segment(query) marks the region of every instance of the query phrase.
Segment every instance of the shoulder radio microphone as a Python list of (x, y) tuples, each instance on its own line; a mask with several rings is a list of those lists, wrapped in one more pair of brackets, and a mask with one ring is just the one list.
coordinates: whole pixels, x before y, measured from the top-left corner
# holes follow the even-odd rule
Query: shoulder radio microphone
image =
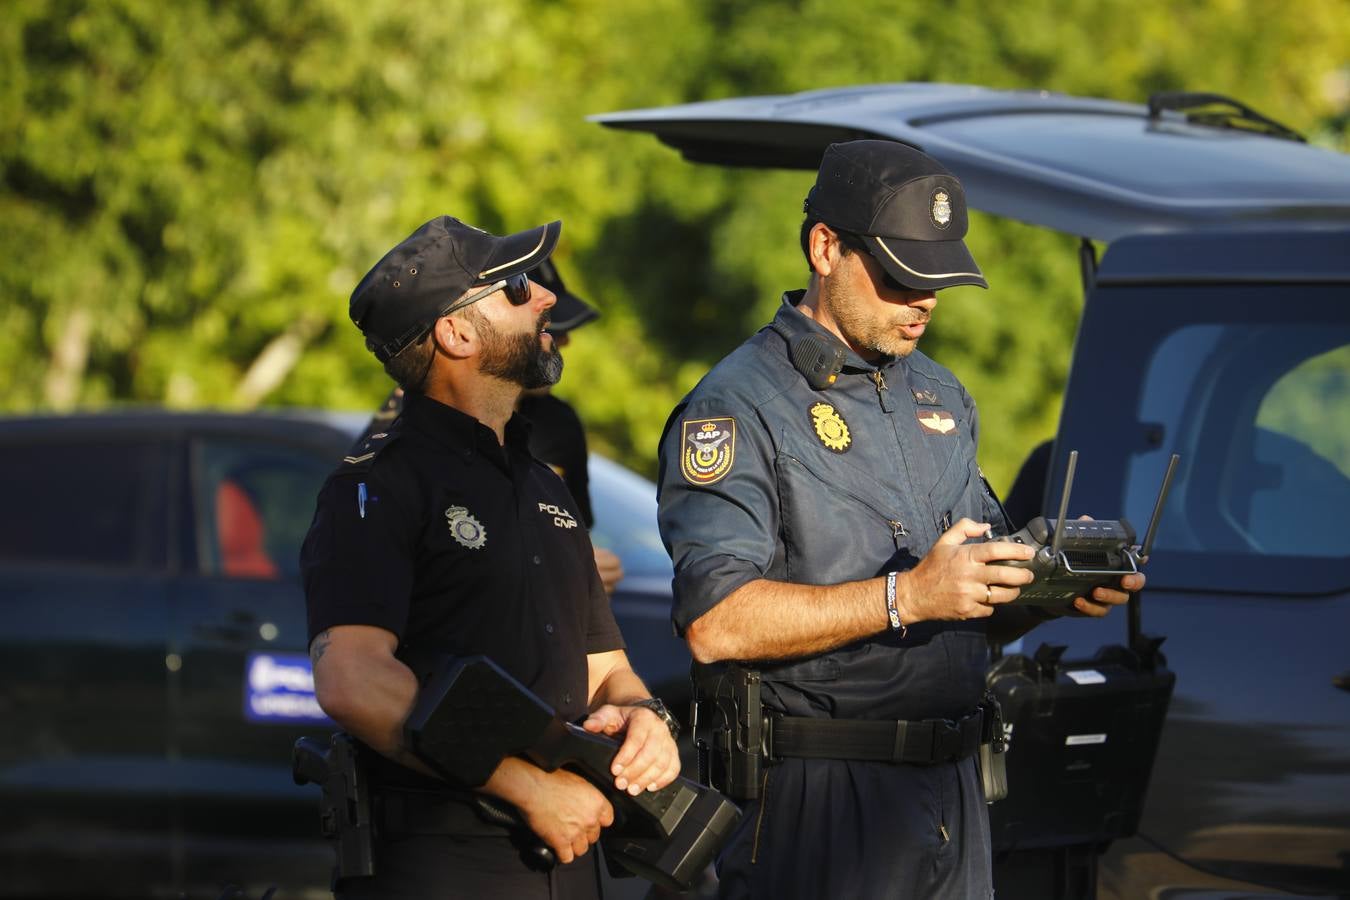
[(1035, 580), (1022, 588), (1015, 604), (1042, 606), (1066, 605), (1079, 596), (1088, 596), (1097, 586), (1118, 587), (1121, 576), (1137, 572), (1150, 555), (1162, 513), (1180, 457), (1176, 453), (1171, 456), (1142, 545), (1135, 545), (1136, 532), (1127, 519), (1067, 521), (1067, 510), (1078, 454), (1076, 450), (1070, 453), (1057, 519), (1037, 516), (1015, 534), (997, 539), (1031, 546), (1037, 551), (1031, 560), (1000, 560), (993, 564), (1029, 569), (1035, 574)]
[(846, 360), (846, 350), (843, 344), (834, 338), (814, 331), (806, 331), (791, 338), (789, 342), (789, 353), (792, 364), (805, 378), (814, 390), (824, 390), (833, 385)]

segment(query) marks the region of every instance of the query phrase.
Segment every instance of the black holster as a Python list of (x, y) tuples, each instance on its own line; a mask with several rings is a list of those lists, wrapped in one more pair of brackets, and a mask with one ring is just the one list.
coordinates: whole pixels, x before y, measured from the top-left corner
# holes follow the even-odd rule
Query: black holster
[(766, 722), (761, 700), (761, 672), (733, 664), (717, 667), (699, 667), (696, 663), (694, 671), (693, 739), (697, 753), (700, 782), (716, 789), (739, 802), (757, 799), (760, 795), (767, 755), (765, 746)]
[(338, 879), (370, 876), (375, 873), (372, 794), (367, 768), (362, 760), (359, 744), (349, 735), (339, 732), (332, 735), (326, 747), (318, 738), (301, 737), (293, 747), (292, 774), (296, 784), (316, 783), (322, 788), (320, 814), (322, 835), (333, 842), (337, 857), (334, 875), (334, 884)]

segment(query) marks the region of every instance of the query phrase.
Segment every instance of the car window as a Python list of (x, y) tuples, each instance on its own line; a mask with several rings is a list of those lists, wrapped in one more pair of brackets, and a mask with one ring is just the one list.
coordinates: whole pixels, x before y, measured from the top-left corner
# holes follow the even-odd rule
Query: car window
[(299, 576), (299, 548), (309, 527), (318, 490), (332, 467), (331, 461), (300, 450), (233, 439), (200, 439), (194, 444), (193, 476), (199, 560), (204, 574), (235, 578), (270, 579)]
[(67, 438), (0, 444), (0, 471), (8, 472), (3, 493), (4, 512), (0, 517), (0, 560), (16, 563), (52, 563), (123, 568), (166, 564), (166, 494), (169, 451), (167, 443), (131, 440), (110, 440), (74, 435)]
[(1130, 520), (1142, 526), (1150, 514), (1166, 456), (1174, 451), (1183, 455), (1184, 477), (1171, 497), (1158, 536), (1158, 549), (1327, 558), (1350, 557), (1350, 531), (1341, 526), (1350, 505), (1350, 325), (1246, 324), (1202, 324), (1180, 328), (1161, 343), (1149, 365), (1140, 410), (1140, 419), (1166, 438), (1158, 449), (1137, 455), (1131, 465), (1127, 499)]

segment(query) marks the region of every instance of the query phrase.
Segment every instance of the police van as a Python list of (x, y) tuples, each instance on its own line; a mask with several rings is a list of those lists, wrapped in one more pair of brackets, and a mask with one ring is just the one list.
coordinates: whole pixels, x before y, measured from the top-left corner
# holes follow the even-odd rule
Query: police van
[[(1099, 777), (1102, 766), (1128, 734), (1069, 735), (1028, 763), (1027, 742), (1014, 733), (1008, 753), (1010, 794), (1052, 806), (1068, 795), (1106, 797), (1087, 866), (1044, 868), (1040, 883), (1020, 883), (1015, 859), (1029, 839), (994, 806), (996, 882), (1001, 897), (1186, 897), (1345, 896), (1350, 890), (1350, 530), (1343, 526), (1350, 503), (1350, 157), (1308, 145), (1299, 135), (1228, 96), (1170, 92), (1136, 105), (1060, 94), (924, 83), (859, 86), (780, 96), (746, 97), (594, 116), (603, 126), (653, 135), (694, 163), (815, 171), (828, 143), (865, 138), (898, 140), (932, 155), (962, 180), (970, 207), (1078, 237), (1084, 300), (1057, 436), (1031, 459), (1010, 493), (1024, 499), (1021, 518), (1056, 512), (1071, 451), (1081, 454), (1069, 513), (1147, 523), (1171, 454), (1181, 456), (1136, 614), (1140, 639), (1122, 649), (1136, 660), (1158, 649), (1177, 678), (1149, 780), (1146, 760), (1136, 797), (1123, 797)], [(1058, 619), (1004, 652), (1022, 651), (1030, 674), (1125, 643), (1126, 625), (1119, 614), (1098, 622)], [(1040, 782), (1017, 783), (1018, 765), (1038, 768)]]

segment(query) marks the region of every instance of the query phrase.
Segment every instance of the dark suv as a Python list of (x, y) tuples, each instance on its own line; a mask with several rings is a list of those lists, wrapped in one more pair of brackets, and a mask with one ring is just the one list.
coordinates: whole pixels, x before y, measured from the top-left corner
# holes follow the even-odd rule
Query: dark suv
[[(320, 484), (363, 430), (367, 417), (301, 413), (242, 415), (145, 412), (0, 420), (0, 470), (5, 471), (0, 537), (0, 776), (0, 897), (218, 898), (233, 883), (255, 898), (274, 885), (280, 898), (325, 897), (334, 854), (319, 837), (318, 791), (292, 783), (289, 754), (296, 737), (332, 729), (314, 700), (297, 558)], [(687, 655), (669, 628), (670, 567), (656, 531), (654, 485), (604, 458), (593, 457), (591, 487), (599, 524), (594, 538), (619, 553), (628, 573), (612, 600), (638, 670), (679, 709), (687, 707)]]
[[(1297, 892), (1350, 895), (1350, 530), (1343, 526), (1350, 507), (1350, 157), (1309, 146), (1290, 131), (1234, 101), (1211, 95), (1158, 95), (1145, 106), (1057, 95), (932, 84), (892, 84), (710, 102), (596, 116), (604, 126), (652, 133), (692, 161), (739, 166), (815, 169), (828, 142), (861, 138), (897, 139), (933, 155), (963, 180), (971, 207), (1081, 237), (1085, 300), (1057, 437), (1024, 471), (1012, 493), (1033, 498), (1027, 514), (1054, 513), (1069, 452), (1081, 452), (1070, 512), (1147, 522), (1170, 453), (1182, 458), (1141, 600), (1143, 631), (1166, 638), (1165, 653), (1177, 680), (1138, 834), (1112, 843), (1099, 868), (1100, 895), (1124, 898), (1251, 897)], [(1121, 615), (1100, 623), (1060, 620), (1031, 633), (1027, 651), (1043, 641), (1070, 647), (1065, 658), (1085, 658), (1126, 636)], [(1093, 750), (1078, 749), (1048, 764), (1062, 785), (1093, 766)], [(1109, 244), (1099, 266), (1092, 241)]]

